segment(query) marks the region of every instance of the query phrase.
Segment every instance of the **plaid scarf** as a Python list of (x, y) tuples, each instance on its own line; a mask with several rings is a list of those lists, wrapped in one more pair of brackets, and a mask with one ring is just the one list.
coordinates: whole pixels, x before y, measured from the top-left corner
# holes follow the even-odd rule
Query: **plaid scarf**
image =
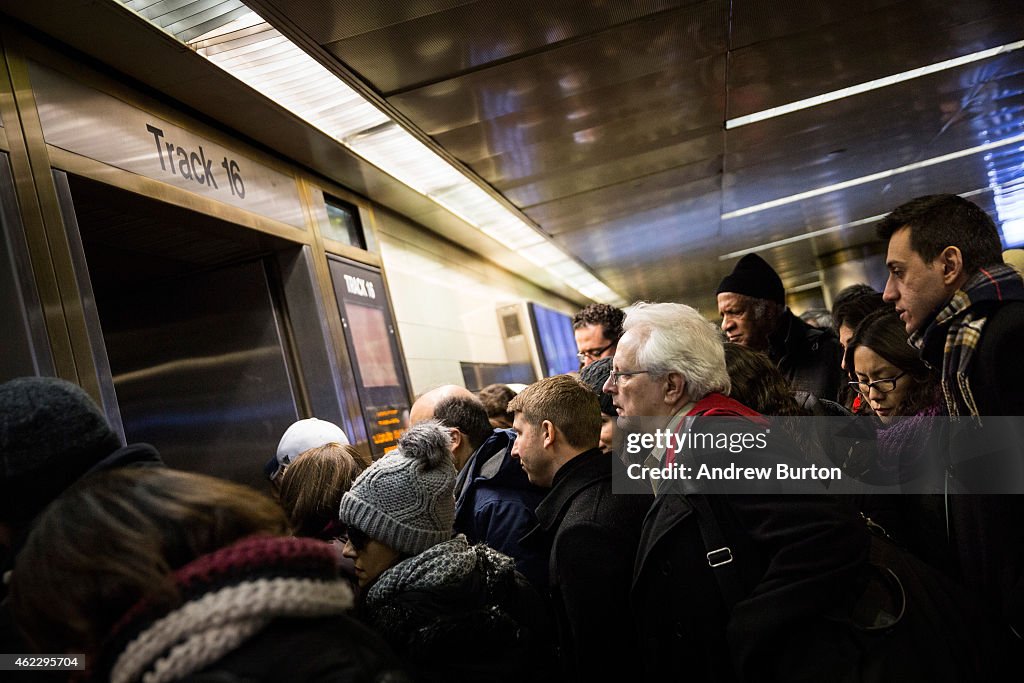
[(1010, 265), (1001, 264), (981, 269), (956, 292), (928, 326), (911, 334), (909, 342), (922, 351), (930, 341), (943, 333), (945, 337), (941, 384), (948, 414), (954, 417), (965, 415), (978, 419), (980, 415), (968, 379), (974, 353), (979, 344), (988, 314), (994, 303), (1024, 299), (1024, 282), (1019, 272)]

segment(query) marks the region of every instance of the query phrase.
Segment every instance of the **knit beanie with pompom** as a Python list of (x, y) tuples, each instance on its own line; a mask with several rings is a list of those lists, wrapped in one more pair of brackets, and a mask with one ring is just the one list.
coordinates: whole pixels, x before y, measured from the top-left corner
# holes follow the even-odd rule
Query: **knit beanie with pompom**
[(361, 474), (342, 498), (339, 511), (340, 520), (403, 554), (415, 555), (439, 543), (452, 538), (455, 512), (454, 486), (456, 474), (450, 449), (450, 436), (437, 420), (428, 420), (409, 428), (399, 440), (397, 449), (381, 458)]

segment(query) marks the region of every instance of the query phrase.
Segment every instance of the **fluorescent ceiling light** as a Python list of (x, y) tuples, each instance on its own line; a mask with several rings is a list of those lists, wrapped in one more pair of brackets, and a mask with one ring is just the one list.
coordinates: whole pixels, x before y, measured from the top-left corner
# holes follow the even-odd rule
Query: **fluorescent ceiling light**
[(727, 120), (724, 127), (728, 130), (791, 113), (873, 90), (882, 88), (924, 76), (1014, 51), (1024, 47), (1024, 40), (1022, 40), (955, 58), (826, 93), (751, 114)]
[(119, 0), (122, 4), (172, 35), (239, 80), (275, 102), (417, 192), (424, 195), (507, 248), (522, 253), (524, 257), (590, 299), (622, 306), (620, 297), (534, 228), (468, 177), (289, 40), (238, 0), (183, 0), (171, 4), (160, 0)]
[[(812, 231), (787, 238), (781, 239), (718, 256), (718, 261), (723, 261), (741, 257), (748, 254), (759, 252), (821, 236), (849, 228), (879, 221), (887, 214), (881, 214), (854, 221)], [(966, 198), (989, 191), (989, 186), (960, 194), (960, 196)]]
[(802, 285), (786, 288), (786, 293), (797, 293), (810, 290), (822, 288), (824, 283), (821, 279), (816, 281), (810, 282)]
[(1001, 140), (981, 145), (872, 174), (762, 203), (722, 214), (721, 219), (726, 220), (751, 214), (841, 190), (894, 176), (989, 150), (1024, 141), (1024, 133)]

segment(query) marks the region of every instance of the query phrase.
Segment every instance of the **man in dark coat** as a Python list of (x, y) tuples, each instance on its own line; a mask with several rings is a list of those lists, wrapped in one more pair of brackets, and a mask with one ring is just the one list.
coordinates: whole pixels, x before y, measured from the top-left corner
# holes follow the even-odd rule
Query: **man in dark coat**
[(731, 341), (766, 353), (777, 366), (795, 391), (806, 392), (820, 398), (835, 402), (844, 378), (841, 370), (842, 350), (838, 340), (830, 329), (819, 329), (812, 327), (793, 314), (785, 305), (785, 289), (777, 273), (765, 260), (755, 254), (748, 254), (738, 261), (732, 273), (722, 280), (716, 292), (722, 328)]
[(538, 590), (542, 590), (547, 581), (547, 551), (543, 549), (526, 549), (518, 542), (536, 523), (534, 509), (545, 494), (544, 490), (530, 483), (516, 461), (510, 457), (510, 448), (516, 437), (512, 430), (492, 429), (482, 402), (465, 388), (454, 385), (445, 385), (424, 394), (415, 402), (410, 413), (410, 423), (416, 424), (428, 419), (437, 419), (448, 429), (451, 440), (451, 452), (458, 475), (455, 488), (456, 504), (455, 532), (465, 534), (471, 543), (484, 543), (516, 560), (516, 567)]
[[(846, 507), (825, 496), (809, 494), (789, 497), (725, 494), (713, 496), (677, 492), (664, 482), (644, 524), (634, 571), (632, 601), (647, 680), (785, 680), (793, 662), (821, 658), (807, 659), (807, 647), (833, 645), (826, 640), (809, 640), (820, 629), (822, 613), (853, 598), (859, 572), (864, 567), (869, 545), (866, 529)], [(715, 327), (687, 305), (639, 304), (627, 310), (625, 332), (617, 348), (606, 389), (626, 425), (642, 416), (675, 433), (688, 419), (697, 415), (761, 419), (754, 411), (727, 397), (730, 387), (721, 339)], [(709, 522), (724, 532), (729, 544), (712, 547), (703, 539), (702, 526)], [(660, 467), (676, 462), (676, 453), (657, 447), (645, 461)], [(716, 573), (734, 572), (738, 596), (726, 595), (721, 586), (729, 584)]]
[(538, 526), (522, 541), (526, 547), (550, 548), (549, 589), (558, 632), (559, 654), (563, 677), (569, 680), (631, 680), (638, 667), (638, 647), (630, 627), (629, 588), (642, 521), (651, 503), (650, 495), (612, 495), (612, 457), (598, 449), (601, 426), (599, 401), (590, 387), (571, 375), (560, 375), (538, 381), (522, 390), (509, 404), (517, 437), (511, 454), (520, 460), (531, 482), (551, 490), (537, 508)]
[[(1017, 420), (999, 420), (996, 416), (1024, 416), (1024, 366), (1019, 355), (1024, 332), (1024, 284), (1018, 271), (1003, 263), (1000, 235), (991, 218), (976, 205), (954, 194), (919, 197), (895, 209), (877, 225), (880, 238), (888, 240), (887, 265), (890, 274), (882, 297), (894, 305), (913, 343), (929, 365), (940, 370), (947, 413), (981, 426), (983, 435), (1001, 429), (1002, 460), (956, 464), (949, 474), (953, 490), (964, 481), (964, 472), (995, 465), (996, 476), (982, 474), (987, 485), (997, 476), (1000, 489), (1021, 494), (1024, 434)], [(956, 495), (948, 497), (948, 523), (962, 581), (1005, 621), (1018, 639), (1024, 639), (1024, 534), (1019, 530), (1024, 522), (1024, 495)], [(984, 452), (973, 438), (968, 450)]]

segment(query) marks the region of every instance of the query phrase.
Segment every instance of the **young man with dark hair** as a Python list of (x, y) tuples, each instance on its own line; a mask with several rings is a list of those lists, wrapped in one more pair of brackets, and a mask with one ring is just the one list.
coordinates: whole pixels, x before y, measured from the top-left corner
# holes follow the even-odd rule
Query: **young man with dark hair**
[(512, 451), (533, 483), (551, 490), (537, 508), (538, 526), (522, 541), (526, 546), (550, 550), (548, 569), (550, 594), (559, 637), (559, 652), (564, 678), (573, 681), (608, 680), (632, 680), (640, 667), (638, 646), (631, 628), (629, 598), (633, 564), (643, 519), (652, 501), (647, 495), (612, 495), (612, 457), (598, 449), (601, 421), (599, 400), (591, 388), (572, 375), (560, 375), (538, 381), (522, 390), (509, 404), (517, 437)]
[(878, 224), (878, 236), (888, 241), (887, 266), (890, 274), (882, 298), (894, 305), (914, 344), (931, 365), (942, 368), (942, 379), (947, 405), (951, 415), (1024, 415), (1024, 367), (1019, 362), (1019, 341), (1024, 330), (1024, 289), (1019, 272), (1003, 263), (1000, 235), (991, 218), (974, 204), (956, 195), (923, 196), (900, 206)]
[[(1024, 416), (1024, 365), (1020, 361), (1020, 345), (1024, 335), (1024, 284), (1018, 271), (1003, 263), (999, 232), (990, 217), (976, 205), (956, 195), (933, 195), (916, 198), (893, 211), (877, 225), (878, 237), (888, 240), (887, 264), (889, 275), (882, 298), (895, 305), (913, 344), (927, 363), (940, 371), (945, 404), (950, 416), (969, 416), (975, 423), (984, 425), (986, 416)], [(1020, 495), (949, 495), (947, 517), (951, 544), (964, 583), (1013, 629), (1018, 638), (1024, 638), (1024, 538), (1019, 530), (1024, 521), (1024, 498)], [(1015, 423), (1006, 425), (1010, 433), (999, 436), (1011, 451), (1009, 458), (997, 464), (1001, 484), (1012, 490), (1020, 485), (1019, 471), (1024, 462), (1020, 448), (1024, 435)], [(960, 463), (946, 472), (955, 491), (967, 472), (992, 466), (991, 459), (977, 458), (972, 462)], [(989, 420), (989, 427), (1003, 427), (1003, 422)], [(1004, 477), (1004, 465), (1017, 472)]]
[(578, 349), (578, 357), (584, 368), (599, 359), (612, 356), (617, 342), (622, 333), (623, 312), (619, 309), (606, 304), (590, 304), (578, 312), (573, 318), (574, 334)]
[(455, 487), (456, 505), (455, 531), (466, 534), (471, 543), (482, 542), (516, 560), (516, 568), (537, 587), (542, 588), (546, 582), (547, 553), (524, 549), (519, 540), (537, 523), (533, 511), (545, 494), (544, 490), (530, 483), (525, 474), (509, 453), (516, 436), (511, 429), (492, 429), (484, 406), (478, 398), (465, 388), (457, 385), (445, 385), (425, 393), (416, 400), (410, 411), (410, 423), (414, 425), (429, 419), (437, 419), (449, 432), (453, 460), (458, 474)]

